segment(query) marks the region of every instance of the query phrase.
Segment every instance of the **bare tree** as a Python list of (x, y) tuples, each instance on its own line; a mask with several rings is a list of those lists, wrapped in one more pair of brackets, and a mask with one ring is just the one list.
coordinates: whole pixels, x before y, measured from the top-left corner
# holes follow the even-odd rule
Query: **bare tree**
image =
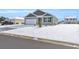
[(6, 17), (1, 16), (0, 18), (0, 22), (5, 21)]

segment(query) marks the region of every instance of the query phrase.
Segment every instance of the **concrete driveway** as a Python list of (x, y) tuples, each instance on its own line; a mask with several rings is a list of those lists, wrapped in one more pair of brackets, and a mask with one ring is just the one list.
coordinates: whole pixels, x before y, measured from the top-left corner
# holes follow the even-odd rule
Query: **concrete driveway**
[(17, 37), (10, 36), (8, 35), (4, 35), (0, 34), (0, 49), (72, 49), (72, 47), (63, 46), (54, 44), (50, 44), (42, 42), (31, 40), (21, 38)]

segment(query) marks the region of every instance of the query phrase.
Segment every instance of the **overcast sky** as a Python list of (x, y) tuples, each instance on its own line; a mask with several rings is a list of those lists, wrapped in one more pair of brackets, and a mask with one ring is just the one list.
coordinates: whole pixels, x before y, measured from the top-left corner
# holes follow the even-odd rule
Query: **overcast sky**
[[(77, 16), (79, 20), (79, 9), (41, 9), (44, 11), (51, 14), (56, 16), (59, 20), (63, 20), (65, 16)], [(23, 17), (27, 15), (29, 13), (31, 13), (35, 11), (35, 9), (0, 9), (0, 16), (3, 16), (11, 18), (16, 17)]]

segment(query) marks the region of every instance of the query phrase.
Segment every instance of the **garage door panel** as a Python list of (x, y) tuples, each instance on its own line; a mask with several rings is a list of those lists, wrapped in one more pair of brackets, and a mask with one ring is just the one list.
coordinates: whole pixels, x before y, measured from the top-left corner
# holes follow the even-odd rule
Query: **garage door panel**
[(36, 24), (36, 19), (27, 19), (26, 22), (26, 24)]

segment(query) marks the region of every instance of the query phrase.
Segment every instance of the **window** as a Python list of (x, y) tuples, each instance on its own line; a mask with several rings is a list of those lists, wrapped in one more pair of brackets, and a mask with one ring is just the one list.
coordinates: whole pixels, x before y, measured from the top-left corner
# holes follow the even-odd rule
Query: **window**
[(48, 18), (48, 22), (51, 22), (51, 18), (52, 17)]
[(42, 18), (38, 18), (38, 24), (41, 23), (42, 23)]
[(70, 20), (73, 20), (73, 18), (70, 18)]
[(70, 19), (65, 19), (68, 21)]
[(44, 18), (44, 22), (51, 22), (51, 17), (49, 18)]
[(51, 22), (51, 19), (49, 19), (48, 22)]
[(44, 18), (44, 22), (47, 22), (47, 18)]
[(73, 20), (78, 20), (75, 18), (73, 18)]

